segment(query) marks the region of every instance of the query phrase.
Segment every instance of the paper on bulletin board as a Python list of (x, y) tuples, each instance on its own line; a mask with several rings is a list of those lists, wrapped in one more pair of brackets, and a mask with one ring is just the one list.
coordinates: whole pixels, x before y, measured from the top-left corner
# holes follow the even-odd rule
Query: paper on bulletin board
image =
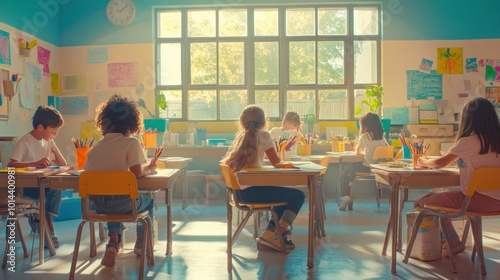
[(89, 115), (89, 101), (88, 96), (61, 96), (60, 99), (60, 111), (62, 115), (76, 115), (80, 116), (85, 115)]
[(40, 83), (42, 79), (42, 69), (38, 66), (29, 62), (25, 62), (25, 75), (31, 78), (38, 83)]
[(20, 105), (24, 108), (28, 109), (32, 109), (35, 108), (36, 104), (36, 93), (35, 82), (30, 79), (26, 77), (20, 79), (17, 85), (17, 90), (19, 94), (20, 100)]
[(62, 78), (62, 92), (78, 92), (87, 91), (88, 85), (88, 77), (87, 73), (82, 73), (80, 74), (63, 75)]
[(87, 64), (102, 64), (107, 62), (108, 60), (108, 48), (106, 47), (101, 47), (99, 48), (88, 48), (87, 51)]
[(487, 81), (496, 82), (500, 82), (500, 71), (498, 70), (500, 67), (500, 59), (488, 59), (486, 60), (485, 71), (485, 80)]
[(12, 65), (11, 55), (10, 46), (10, 35), (7, 31), (0, 30), (0, 64), (2, 64), (10, 66)]
[(108, 87), (131, 87), (137, 85), (137, 71), (136, 67), (137, 63), (109, 63), (108, 66)]
[(51, 73), (50, 78), (51, 76), (51, 93), (59, 95), (60, 93), (59, 76), (59, 74), (55, 73)]
[(38, 63), (42, 65), (43, 65), (43, 76), (49, 76), (50, 74), (49, 64), (50, 62), (50, 54), (51, 54), (50, 50), (44, 48), (40, 46), (37, 47), (38, 57)]
[(418, 70), (407, 70), (407, 99), (409, 100), (413, 98), (418, 99), (427, 99), (432, 96), (435, 99), (442, 99), (443, 93), (443, 80), (442, 75), (436, 74), (436, 71), (434, 70), (429, 74), (424, 73)]

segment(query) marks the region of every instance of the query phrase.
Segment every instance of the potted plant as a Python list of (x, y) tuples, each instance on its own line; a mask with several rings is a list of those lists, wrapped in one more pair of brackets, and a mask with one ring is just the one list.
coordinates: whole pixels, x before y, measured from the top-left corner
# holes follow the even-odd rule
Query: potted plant
[(144, 118), (144, 125), (145, 129), (150, 129), (148, 128), (154, 129), (156, 128), (158, 132), (163, 132), (168, 131), (168, 119), (158, 118), (159, 109), (166, 110), (168, 106), (165, 95), (161, 93), (155, 96), (155, 102), (156, 108), (155, 106), (154, 115), (147, 107), (145, 101), (141, 98), (139, 98), (138, 103), (139, 106), (144, 108), (148, 113), (150, 118)]
[[(365, 88), (366, 99), (362, 100), (360, 104), (356, 106), (355, 115), (358, 116), (360, 115), (363, 107), (367, 106), (369, 112), (375, 113), (381, 116), (382, 98), (384, 91), (382, 86), (374, 85), (367, 85)], [(389, 132), (391, 120), (389, 119), (385, 119), (381, 118), (381, 121), (384, 132)], [(359, 123), (357, 123), (358, 128), (359, 130)]]
[(302, 118), (303, 122), (307, 125), (308, 131), (309, 132), (313, 132), (313, 127), (315, 120), (315, 114), (311, 113), (310, 114), (306, 114), (302, 116)]

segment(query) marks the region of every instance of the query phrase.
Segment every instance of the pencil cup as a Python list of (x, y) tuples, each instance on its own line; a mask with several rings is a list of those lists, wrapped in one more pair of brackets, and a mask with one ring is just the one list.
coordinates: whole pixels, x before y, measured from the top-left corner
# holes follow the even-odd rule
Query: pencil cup
[(156, 133), (144, 133), (144, 140), (145, 148), (156, 148), (157, 146), (156, 137)]
[(405, 159), (411, 159), (412, 157), (409, 146), (402, 146), (402, 158)]
[[(341, 152), (340, 147), (341, 143), (343, 146), (343, 142), (341, 141), (336, 140), (332, 140), (332, 152)], [(343, 152), (343, 149), (342, 150)]]
[(282, 153), (282, 161), (289, 161), (291, 160), (292, 152), (290, 149), (286, 149), (288, 150), (283, 150)]
[(79, 170), (83, 169), (87, 159), (87, 153), (90, 151), (91, 147), (77, 147), (76, 150), (76, 164), (77, 170)]
[(421, 156), (423, 156), (423, 154), (413, 154), (413, 166), (419, 166), (419, 165), (418, 161)]
[(302, 144), (297, 146), (297, 154), (300, 155), (306, 156), (307, 155), (311, 155), (311, 144)]
[(339, 142), (338, 144), (338, 148), (339, 152), (344, 152), (345, 150), (345, 143), (342, 141), (337, 141)]

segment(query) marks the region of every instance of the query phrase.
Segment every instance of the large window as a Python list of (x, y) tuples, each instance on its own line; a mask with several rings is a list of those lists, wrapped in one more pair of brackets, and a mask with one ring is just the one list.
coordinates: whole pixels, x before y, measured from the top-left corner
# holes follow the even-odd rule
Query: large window
[(365, 85), (380, 84), (380, 43), (381, 39), (380, 6), (340, 6), (247, 7), (192, 9), (157, 9), (155, 40), (157, 65), (156, 94), (165, 94), (169, 108), (159, 112), (162, 117), (183, 120), (235, 120), (246, 105), (255, 103), (263, 108), (271, 119), (280, 119), (286, 111), (293, 110), (302, 115), (313, 113), (320, 120), (348, 120), (356, 118), (354, 108), (364, 97)]

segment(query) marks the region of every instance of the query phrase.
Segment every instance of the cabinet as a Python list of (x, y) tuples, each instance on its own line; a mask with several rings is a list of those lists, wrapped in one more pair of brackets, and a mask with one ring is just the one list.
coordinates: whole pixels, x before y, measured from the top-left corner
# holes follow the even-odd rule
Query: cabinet
[(430, 144), (429, 149), (426, 154), (429, 156), (440, 156), (441, 144), (444, 143), (455, 143), (455, 137), (453, 129), (454, 125), (452, 124), (437, 124), (413, 125), (414, 124), (406, 126), (411, 135), (416, 135), (418, 139), (424, 138), (424, 145)]

